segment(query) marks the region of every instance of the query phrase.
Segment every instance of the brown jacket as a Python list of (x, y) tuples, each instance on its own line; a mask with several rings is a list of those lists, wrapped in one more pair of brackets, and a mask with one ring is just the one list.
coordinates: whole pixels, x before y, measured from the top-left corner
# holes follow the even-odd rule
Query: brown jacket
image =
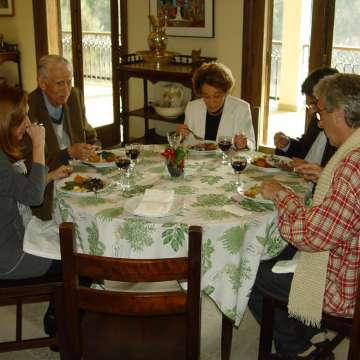
[[(44, 125), (46, 133), (45, 153), (46, 159), (46, 164), (51, 172), (62, 164), (66, 164), (69, 159), (66, 149), (60, 150), (57, 138), (53, 127), (51, 118), (47, 110), (41, 89), (38, 88), (29, 95), (29, 117), (32, 122), (36, 121)], [(71, 144), (87, 142), (88, 143), (95, 143), (97, 139), (96, 131), (89, 125), (86, 119), (84, 103), (81, 92), (77, 89), (73, 88), (67, 102), (64, 106), (64, 130), (68, 133)], [(48, 220), (52, 218), (53, 200), (53, 183), (49, 183), (45, 191), (44, 201), (41, 206), (33, 208), (33, 214), (44, 220)], [(31, 140), (25, 139), (25, 155), (28, 165), (31, 166), (32, 153), (31, 148)]]

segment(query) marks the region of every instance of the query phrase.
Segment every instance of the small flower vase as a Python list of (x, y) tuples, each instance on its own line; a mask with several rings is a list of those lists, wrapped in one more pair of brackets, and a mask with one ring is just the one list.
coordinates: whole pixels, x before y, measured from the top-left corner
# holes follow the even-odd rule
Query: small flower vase
[(166, 165), (169, 173), (171, 177), (180, 177), (184, 172), (184, 160), (181, 161), (177, 164), (168, 159), (166, 159)]

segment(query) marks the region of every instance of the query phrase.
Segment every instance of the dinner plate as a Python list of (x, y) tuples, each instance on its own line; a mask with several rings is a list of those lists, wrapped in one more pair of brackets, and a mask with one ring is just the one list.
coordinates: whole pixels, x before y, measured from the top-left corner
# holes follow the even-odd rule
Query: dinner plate
[(263, 198), (262, 194), (260, 193), (257, 194), (253, 197), (246, 195), (245, 192), (255, 185), (260, 185), (258, 184), (251, 184), (253, 185), (249, 186), (242, 190), (239, 190), (238, 192), (243, 198), (251, 200), (257, 202), (259, 202), (273, 204), (273, 202), (272, 200)]
[[(279, 172), (280, 170), (279, 168), (275, 167), (268, 167), (259, 166), (253, 163), (254, 159), (258, 158), (262, 158), (264, 156), (254, 156), (256, 157), (252, 157), (249, 163), (250, 163), (250, 166), (260, 171), (270, 173)], [(266, 160), (271, 166), (275, 166), (271, 164), (270, 164), (269, 159), (270, 158), (269, 156), (265, 156)]]
[(114, 162), (105, 162), (107, 161), (93, 162), (83, 160), (82, 163), (89, 166), (97, 168), (101, 168), (116, 167), (116, 163)]
[(142, 200), (143, 196), (144, 195), (139, 195), (128, 199), (125, 203), (124, 205), (124, 209), (129, 213), (133, 215), (141, 217), (154, 218), (159, 218), (173, 216), (177, 214), (183, 207), (184, 202), (182, 198), (175, 196), (172, 206), (169, 211), (168, 213), (160, 215), (148, 216), (135, 214), (135, 211), (138, 206)]
[(78, 175), (85, 177), (101, 179), (104, 183), (104, 187), (97, 191), (96, 190), (96, 194), (101, 194), (112, 184), (111, 180), (92, 174), (88, 174), (82, 173), (80, 174), (73, 174), (70, 176), (57, 181), (56, 187), (57, 191), (60, 191), (69, 194), (79, 196), (91, 196), (91, 195), (95, 194), (95, 192), (91, 191), (81, 192), (82, 191), (68, 190), (63, 188), (66, 184), (68, 182), (74, 181), (74, 178)]
[[(196, 143), (198, 144), (188, 146), (188, 148), (189, 154), (194, 155), (201, 155), (214, 154), (220, 152), (220, 149), (219, 149), (216, 141), (207, 140), (205, 141)], [(213, 150), (199, 150), (192, 148), (194, 146), (201, 143), (207, 143), (216, 144), (217, 148)]]
[(275, 167), (285, 171), (293, 171), (293, 167), (290, 164), (293, 160), (290, 158), (284, 156), (278, 155), (273, 155), (267, 159), (267, 161), (270, 165), (275, 166)]

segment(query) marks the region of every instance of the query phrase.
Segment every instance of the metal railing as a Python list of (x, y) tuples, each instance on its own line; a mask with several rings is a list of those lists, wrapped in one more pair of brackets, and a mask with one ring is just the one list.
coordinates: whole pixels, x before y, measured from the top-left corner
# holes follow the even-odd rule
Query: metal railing
[[(337, 69), (341, 72), (354, 73), (360, 73), (360, 47), (334, 46), (332, 50), (332, 62), (331, 66)], [(272, 41), (271, 62), (270, 87), (270, 98), (273, 99), (278, 100), (280, 95), (279, 93), (281, 61), (281, 55), (282, 41)], [(308, 72), (308, 65), (310, 46), (309, 44), (304, 44), (302, 52), (302, 72), (305, 78)]]
[[(110, 32), (83, 32), (82, 35), (83, 59), (84, 63), (84, 78), (100, 80), (111, 80), (112, 77), (111, 36)], [(71, 40), (71, 32), (62, 31), (62, 38), (63, 56), (71, 61), (72, 57)]]

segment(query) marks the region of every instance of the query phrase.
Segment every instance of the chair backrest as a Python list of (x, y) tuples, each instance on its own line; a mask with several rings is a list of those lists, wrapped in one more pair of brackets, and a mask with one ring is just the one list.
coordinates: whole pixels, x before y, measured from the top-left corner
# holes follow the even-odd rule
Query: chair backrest
[(58, 341), (56, 336), (42, 337), (27, 339), (23, 339), (22, 326), (23, 315), (22, 306), (24, 304), (37, 303), (41, 302), (52, 301), (54, 300), (56, 288), (61, 286), (62, 277), (53, 277), (41, 276), (41, 277), (13, 280), (0, 280), (0, 306), (15, 305), (16, 307), (16, 315), (15, 330), (16, 336), (15, 340), (0, 342), (0, 353), (10, 351), (44, 347), (57, 345)]
[[(166, 329), (167, 323), (180, 318), (184, 321), (185, 338), (183, 344), (185, 355), (182, 359), (198, 359), (200, 350), (200, 284), (201, 262), (201, 228), (195, 226), (189, 227), (189, 246), (188, 257), (145, 260), (114, 258), (76, 253), (76, 240), (74, 234), (74, 227), (72, 223), (63, 223), (60, 227), (60, 237), (64, 284), (63, 291), (67, 333), (68, 344), (74, 356), (69, 358), (80, 358), (81, 354), (86, 358), (97, 358), (92, 357), (96, 349), (91, 348), (93, 344), (99, 337), (99, 333), (93, 333), (90, 343), (91, 352), (85, 349), (86, 339), (83, 334), (90, 331), (90, 326), (87, 320), (98, 314), (97, 321), (105, 319), (102, 323), (118, 334), (118, 338), (114, 340), (117, 345), (115, 351), (118, 357), (119, 353), (127, 359), (131, 359), (131, 354), (124, 355), (124, 347), (129, 346), (129, 353), (133, 349), (141, 350), (134, 340), (143, 342), (150, 339), (154, 336), (155, 326)], [(174, 280), (178, 281), (187, 280), (187, 292), (179, 288), (175, 291), (130, 292), (88, 288), (79, 285), (79, 277), (87, 277), (96, 280), (108, 280), (126, 282), (160, 282)], [(86, 311), (89, 316), (80, 320), (80, 310)], [(159, 343), (163, 343), (165, 334), (161, 333)], [(108, 323), (117, 318), (115, 326)], [(148, 359), (150, 350), (151, 346), (145, 351)], [(134, 322), (134, 334), (129, 335)], [(109, 353), (102, 358), (112, 358)], [(161, 359), (158, 355), (150, 358)], [(134, 341), (133, 348), (128, 344)], [(82, 333), (82, 341), (78, 336)], [(109, 348), (113, 345), (105, 345)], [(180, 325), (175, 326), (180, 329)], [(138, 359), (142, 357), (133, 357)]]

